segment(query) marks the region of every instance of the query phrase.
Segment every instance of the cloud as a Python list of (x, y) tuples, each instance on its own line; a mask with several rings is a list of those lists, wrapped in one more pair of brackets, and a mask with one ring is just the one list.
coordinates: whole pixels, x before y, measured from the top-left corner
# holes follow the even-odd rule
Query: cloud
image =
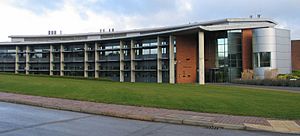
[(36, 14), (42, 14), (47, 11), (52, 10), (56, 10), (62, 8), (64, 4), (64, 0), (10, 0), (10, 2), (13, 6), (14, 5), (19, 8), (23, 8), (31, 11)]
[(247, 17), (250, 15), (261, 14), (265, 17), (272, 18), (278, 22), (281, 28), (287, 28), (292, 30), (292, 35), (293, 39), (300, 38), (300, 27), (298, 24), (300, 20), (299, 16), (300, 10), (297, 5), (300, 5), (300, 0), (242, 0), (228, 0), (225, 2), (222, 0), (201, 1), (197, 0), (83, 0), (0, 0), (0, 15), (1, 19), (0, 32), (0, 41), (9, 40), (6, 36), (14, 34), (47, 34), (47, 30), (61, 30), (65, 33), (74, 33), (95, 32), (102, 28), (114, 28), (117, 30), (132, 29), (146, 27), (152, 27), (185, 24), (191, 22), (196, 22), (232, 17)]

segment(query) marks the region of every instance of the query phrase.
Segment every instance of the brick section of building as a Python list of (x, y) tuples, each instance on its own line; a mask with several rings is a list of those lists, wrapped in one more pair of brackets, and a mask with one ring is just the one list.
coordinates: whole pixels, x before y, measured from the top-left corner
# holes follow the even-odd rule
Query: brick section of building
[(293, 40), (292, 43), (292, 48), (291, 46), (292, 50), (292, 70), (300, 70), (300, 40)]
[(197, 47), (198, 43), (197, 42), (197, 38), (193, 35), (185, 35), (183, 36), (177, 36), (176, 39), (176, 58), (177, 62), (176, 67), (176, 82), (179, 83), (195, 83), (197, 79)]
[(252, 30), (250, 29), (246, 29), (248, 30), (243, 30), (242, 33), (242, 66), (243, 70), (249, 69), (253, 69), (252, 58), (253, 51), (252, 46)]

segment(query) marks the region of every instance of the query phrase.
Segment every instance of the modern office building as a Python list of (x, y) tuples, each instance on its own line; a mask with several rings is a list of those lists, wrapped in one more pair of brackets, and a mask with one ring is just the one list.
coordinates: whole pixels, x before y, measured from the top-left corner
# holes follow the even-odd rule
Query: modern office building
[(108, 78), (115, 81), (126, 82), (146, 82), (169, 83), (198, 83), (203, 84), (206, 82), (228, 82), (234, 79), (240, 79), (242, 70), (252, 69), (256, 78), (264, 78), (264, 71), (272, 69), (277, 69), (280, 74), (291, 73), (291, 50), (290, 31), (276, 28), (276, 23), (272, 20), (260, 18), (231, 18), (227, 19), (197, 23), (191, 23), (186, 25), (125, 31), (115, 31), (111, 30), (106, 32), (102, 30), (96, 33), (70, 34), (56, 34), (50, 31), (48, 35), (18, 35), (10, 36), (12, 42), (6, 42), (0, 43), (0, 71), (29, 74), (41, 74), (67, 76), (78, 76), (100, 78)]

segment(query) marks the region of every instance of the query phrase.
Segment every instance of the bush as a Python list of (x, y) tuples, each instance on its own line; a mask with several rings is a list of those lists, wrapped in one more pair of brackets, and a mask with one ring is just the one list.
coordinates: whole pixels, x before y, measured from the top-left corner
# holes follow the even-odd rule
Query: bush
[(290, 74), (279, 74), (277, 77), (278, 79), (283, 80), (288, 80), (293, 79), (300, 80), (300, 71), (294, 71)]
[(4, 72), (0, 72), (0, 76), (1, 74), (4, 75), (11, 75), (26, 76), (39, 77), (43, 77), (58, 78), (71, 79), (86, 80), (91, 80), (106, 81), (112, 81), (111, 79), (105, 78), (95, 78), (89, 77), (73, 76), (64, 76), (52, 75), (54, 76), (39, 74), (27, 74), (29, 75), (23, 74), (19, 74)]
[(240, 84), (255, 85), (272, 86), (279, 86), (296, 87), (300, 87), (300, 80), (292, 80), (276, 79), (259, 79), (255, 80), (233, 80), (232, 83)]

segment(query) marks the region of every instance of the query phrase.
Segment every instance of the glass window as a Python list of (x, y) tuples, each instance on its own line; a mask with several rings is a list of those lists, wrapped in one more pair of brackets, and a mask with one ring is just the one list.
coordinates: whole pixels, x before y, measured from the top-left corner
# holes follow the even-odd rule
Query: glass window
[(218, 45), (224, 45), (225, 44), (225, 40), (223, 39), (218, 39), (217, 42), (218, 40)]
[(270, 52), (262, 52), (260, 56), (260, 64), (261, 62), (260, 66), (263, 67), (270, 67), (270, 61), (271, 59)]
[(269, 52), (261, 52), (259, 53), (255, 53), (254, 56), (254, 63), (255, 67), (270, 67), (271, 65), (271, 53)]
[(147, 55), (150, 54), (150, 50), (148, 49), (143, 49), (143, 55)]
[(157, 54), (157, 49), (151, 49), (150, 52), (150, 54)]

